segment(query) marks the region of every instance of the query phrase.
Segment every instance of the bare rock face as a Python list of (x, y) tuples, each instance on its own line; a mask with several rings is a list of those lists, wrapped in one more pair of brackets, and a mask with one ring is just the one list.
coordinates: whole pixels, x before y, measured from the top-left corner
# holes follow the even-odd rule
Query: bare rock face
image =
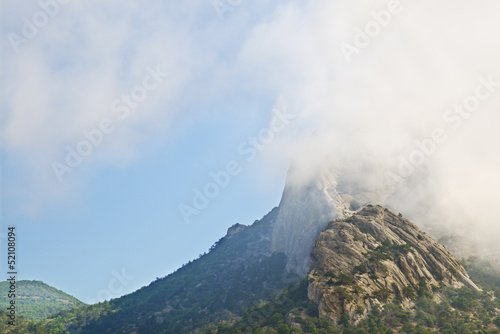
[(326, 228), (328, 221), (339, 216), (339, 211), (336, 204), (341, 201), (335, 190), (336, 186), (334, 178), (326, 180), (322, 180), (316, 179), (306, 185), (291, 185), (287, 183), (279, 208), (280, 209), (272, 236), (272, 250), (278, 252), (284, 252), (287, 256), (287, 270), (296, 272), (303, 277), (309, 272), (310, 262), (310, 253), (315, 240), (319, 233)]
[(239, 232), (244, 230), (247, 226), (239, 223), (237, 223), (228, 228), (226, 237), (227, 236), (233, 235)]
[(357, 186), (353, 180), (348, 179), (349, 173), (345, 173), (338, 169), (328, 166), (316, 172), (306, 181), (297, 182), (292, 168), (288, 174), (286, 185), (279, 207), (279, 212), (273, 232), (271, 251), (282, 252), (287, 255), (287, 270), (294, 272), (303, 278), (309, 271), (311, 262), (310, 254), (317, 236), (327, 227), (330, 220), (352, 214), (363, 206), (371, 203), (376, 204), (384, 204), (385, 199), (391, 193), (377, 189), (368, 189)]
[(323, 232), (317, 238), (311, 254), (312, 259), (308, 294), (310, 299), (318, 303), (320, 316), (336, 321), (342, 316), (346, 316), (352, 321), (356, 321), (364, 317), (375, 304), (385, 304), (396, 298), (400, 298), (410, 308), (414, 296), (433, 292), (449, 286), (454, 287), (468, 286), (473, 289), (478, 289), (459, 262), (441, 245), (417, 228), (414, 224), (382, 207), (370, 205), (348, 218), (331, 221)]

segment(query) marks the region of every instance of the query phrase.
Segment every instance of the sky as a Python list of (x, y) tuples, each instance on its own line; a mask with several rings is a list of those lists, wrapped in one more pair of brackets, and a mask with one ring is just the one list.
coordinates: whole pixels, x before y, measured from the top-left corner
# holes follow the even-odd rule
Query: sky
[(498, 1), (402, 1), (194, 0), (187, 2), (163, 0), (125, 1), (40, 0), (19, 2), (1, 1), (1, 204), (2, 234), (10, 224), (18, 229), (18, 279), (39, 279), (89, 303), (127, 294), (169, 273), (208, 250), (235, 223), (251, 224), (278, 205), (291, 161), (303, 167), (304, 176), (328, 154), (353, 172), (353, 178), (369, 187), (388, 175), (405, 182), (407, 193), (395, 205), (408, 216), (469, 233), (494, 252), (499, 233), (496, 205), (499, 199), (500, 88)]

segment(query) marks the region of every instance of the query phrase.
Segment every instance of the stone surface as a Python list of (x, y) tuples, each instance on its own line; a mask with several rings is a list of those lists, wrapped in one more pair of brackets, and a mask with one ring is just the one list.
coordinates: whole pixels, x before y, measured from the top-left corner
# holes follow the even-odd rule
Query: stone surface
[(272, 251), (281, 252), (287, 254), (287, 269), (296, 273), (303, 277), (309, 272), (311, 260), (310, 255), (312, 248), (317, 237), (326, 227), (329, 221), (338, 217), (349, 215), (367, 204), (384, 204), (387, 197), (391, 193), (389, 189), (383, 189), (375, 187), (366, 187), (366, 181), (363, 186), (355, 180), (349, 179), (349, 173), (328, 165), (312, 175), (309, 179), (298, 182), (293, 169), (289, 171), (284, 192), (279, 207), (279, 212), (274, 229), (272, 239)]
[(308, 294), (310, 299), (318, 303), (320, 315), (337, 322), (342, 315), (348, 316), (354, 322), (362, 318), (376, 304), (383, 304), (399, 297), (403, 299), (403, 304), (412, 305), (412, 296), (424, 293), (432, 293), (447, 286), (456, 287), (467, 286), (474, 289), (478, 289), (459, 262), (442, 246), (407, 220), (379, 206), (370, 206), (349, 217), (330, 222), (325, 230), (318, 236), (311, 254), (312, 261)]

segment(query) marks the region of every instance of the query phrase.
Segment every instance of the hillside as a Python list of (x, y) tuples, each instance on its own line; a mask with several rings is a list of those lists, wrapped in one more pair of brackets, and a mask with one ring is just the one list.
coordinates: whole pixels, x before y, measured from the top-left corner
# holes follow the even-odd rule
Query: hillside
[[(27, 319), (32, 320), (40, 320), (58, 312), (71, 309), (85, 304), (69, 295), (40, 281), (21, 280), (15, 283), (17, 292), (16, 296), (17, 310), (18, 314), (23, 316)], [(1, 309), (5, 309), (9, 303), (8, 294), (9, 284), (6, 280), (0, 283), (0, 305)]]
[[(305, 281), (300, 284), (284, 291), (281, 295), (268, 302), (246, 311), (243, 318), (233, 323), (223, 323), (216, 325), (209, 325), (192, 333), (201, 334), (317, 334), (375, 334), (416, 333), (420, 334), (441, 333), (451, 334), (462, 333), (495, 334), (500, 333), (500, 319), (498, 315), (500, 303), (497, 299), (493, 301), (488, 293), (475, 291), (465, 287), (459, 289), (449, 288), (443, 290), (440, 300), (435, 300), (429, 295), (415, 296), (413, 300), (415, 306), (408, 310), (402, 300), (397, 298), (382, 306), (378, 305), (368, 312), (366, 318), (356, 323), (349, 322), (347, 318), (342, 318), (338, 324), (334, 325), (330, 320), (319, 316), (318, 306), (307, 298), (308, 283)], [(495, 280), (500, 280), (500, 276), (496, 276)]]
[(302, 280), (286, 271), (286, 257), (280, 253), (270, 253), (271, 235), (279, 209), (273, 210), (261, 220), (250, 226), (237, 224), (229, 228), (227, 235), (214, 244), (209, 253), (186, 265), (167, 277), (159, 279), (131, 294), (111, 301), (60, 312), (37, 324), (21, 318), (22, 330), (18, 333), (117, 333), (270, 334), (387, 333), (500, 333), (500, 299), (494, 297), (500, 290), (500, 272), (490, 263), (473, 257), (460, 263), (441, 245), (419, 230), (414, 224), (382, 207), (367, 206), (349, 217), (331, 221), (317, 239), (311, 255), (312, 266), (307, 279)]
[(276, 292), (286, 287), (289, 283), (298, 281), (297, 276), (287, 274), (285, 269), (286, 259), (284, 254), (270, 252), (271, 236), (278, 211), (277, 207), (261, 220), (249, 226), (237, 224), (228, 229), (227, 235), (214, 244), (208, 253), (189, 263), (167, 277), (159, 279), (131, 294), (113, 300), (109, 302), (97, 304), (52, 316), (47, 323), (49, 327), (69, 330), (76, 333), (86, 333), (117, 332), (133, 330), (139, 333), (168, 333), (177, 334), (198, 328), (208, 323), (222, 319), (230, 320), (241, 314), (244, 310), (257, 304), (260, 299), (267, 299), (271, 293)]
[(275, 334), (304, 333), (316, 334), (343, 333), (500, 333), (500, 300), (494, 297), (500, 290), (500, 272), (488, 262), (473, 258), (463, 262), (472, 274), (471, 278), (462, 265), (444, 247), (422, 232), (411, 222), (381, 207), (368, 206), (351, 216), (330, 222), (325, 230), (318, 237), (312, 252), (312, 267), (307, 280), (298, 285), (289, 288), (268, 302), (247, 310), (237, 322), (206, 326), (195, 333), (202, 334), (237, 334), (241, 333), (258, 334), (268, 333)]
[(61, 331), (50, 329), (40, 322), (36, 323), (35, 321), (29, 320), (24, 317), (20, 315), (16, 315), (16, 321), (15, 326), (9, 325), (6, 320), (8, 317), (8, 312), (6, 311), (0, 310), (0, 318), (3, 321), (0, 321), (0, 333), (5, 334), (57, 334)]

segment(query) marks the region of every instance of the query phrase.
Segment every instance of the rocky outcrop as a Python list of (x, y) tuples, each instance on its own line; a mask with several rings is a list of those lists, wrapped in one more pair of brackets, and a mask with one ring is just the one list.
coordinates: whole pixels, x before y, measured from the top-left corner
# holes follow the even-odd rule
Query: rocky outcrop
[(287, 270), (297, 272), (300, 276), (304, 276), (308, 273), (310, 265), (310, 259), (309, 255), (315, 240), (321, 231), (326, 228), (328, 221), (340, 215), (336, 203), (341, 201), (335, 191), (336, 185), (333, 177), (329, 179), (316, 179), (306, 185), (298, 185), (288, 182), (286, 186), (279, 206), (280, 210), (276, 222), (272, 237), (272, 250), (278, 252), (284, 252), (287, 256)]
[(302, 277), (306, 276), (309, 271), (311, 262), (310, 254), (317, 236), (327, 227), (330, 220), (352, 214), (363, 206), (370, 204), (383, 204), (390, 193), (389, 189), (382, 190), (376, 187), (368, 188), (351, 179), (348, 172), (344, 173), (338, 168), (328, 165), (312, 174), (310, 178), (297, 181), (302, 177), (296, 175), (301, 173), (291, 168), (288, 174), (285, 189), (279, 207), (280, 211), (276, 221), (272, 237), (272, 251), (285, 253), (287, 257), (287, 269), (298, 274)]
[(246, 225), (238, 223), (237, 223), (228, 228), (226, 236), (230, 236), (242, 231), (247, 227)]
[(441, 245), (420, 230), (409, 221), (379, 206), (368, 206), (348, 218), (331, 221), (323, 232), (318, 236), (311, 254), (312, 259), (308, 294), (310, 299), (318, 303), (320, 315), (337, 322), (343, 315), (354, 321), (361, 319), (376, 304), (383, 304), (400, 297), (404, 305), (411, 306), (413, 296), (432, 293), (446, 287), (458, 287), (467, 286), (473, 289), (478, 289), (459, 262)]

